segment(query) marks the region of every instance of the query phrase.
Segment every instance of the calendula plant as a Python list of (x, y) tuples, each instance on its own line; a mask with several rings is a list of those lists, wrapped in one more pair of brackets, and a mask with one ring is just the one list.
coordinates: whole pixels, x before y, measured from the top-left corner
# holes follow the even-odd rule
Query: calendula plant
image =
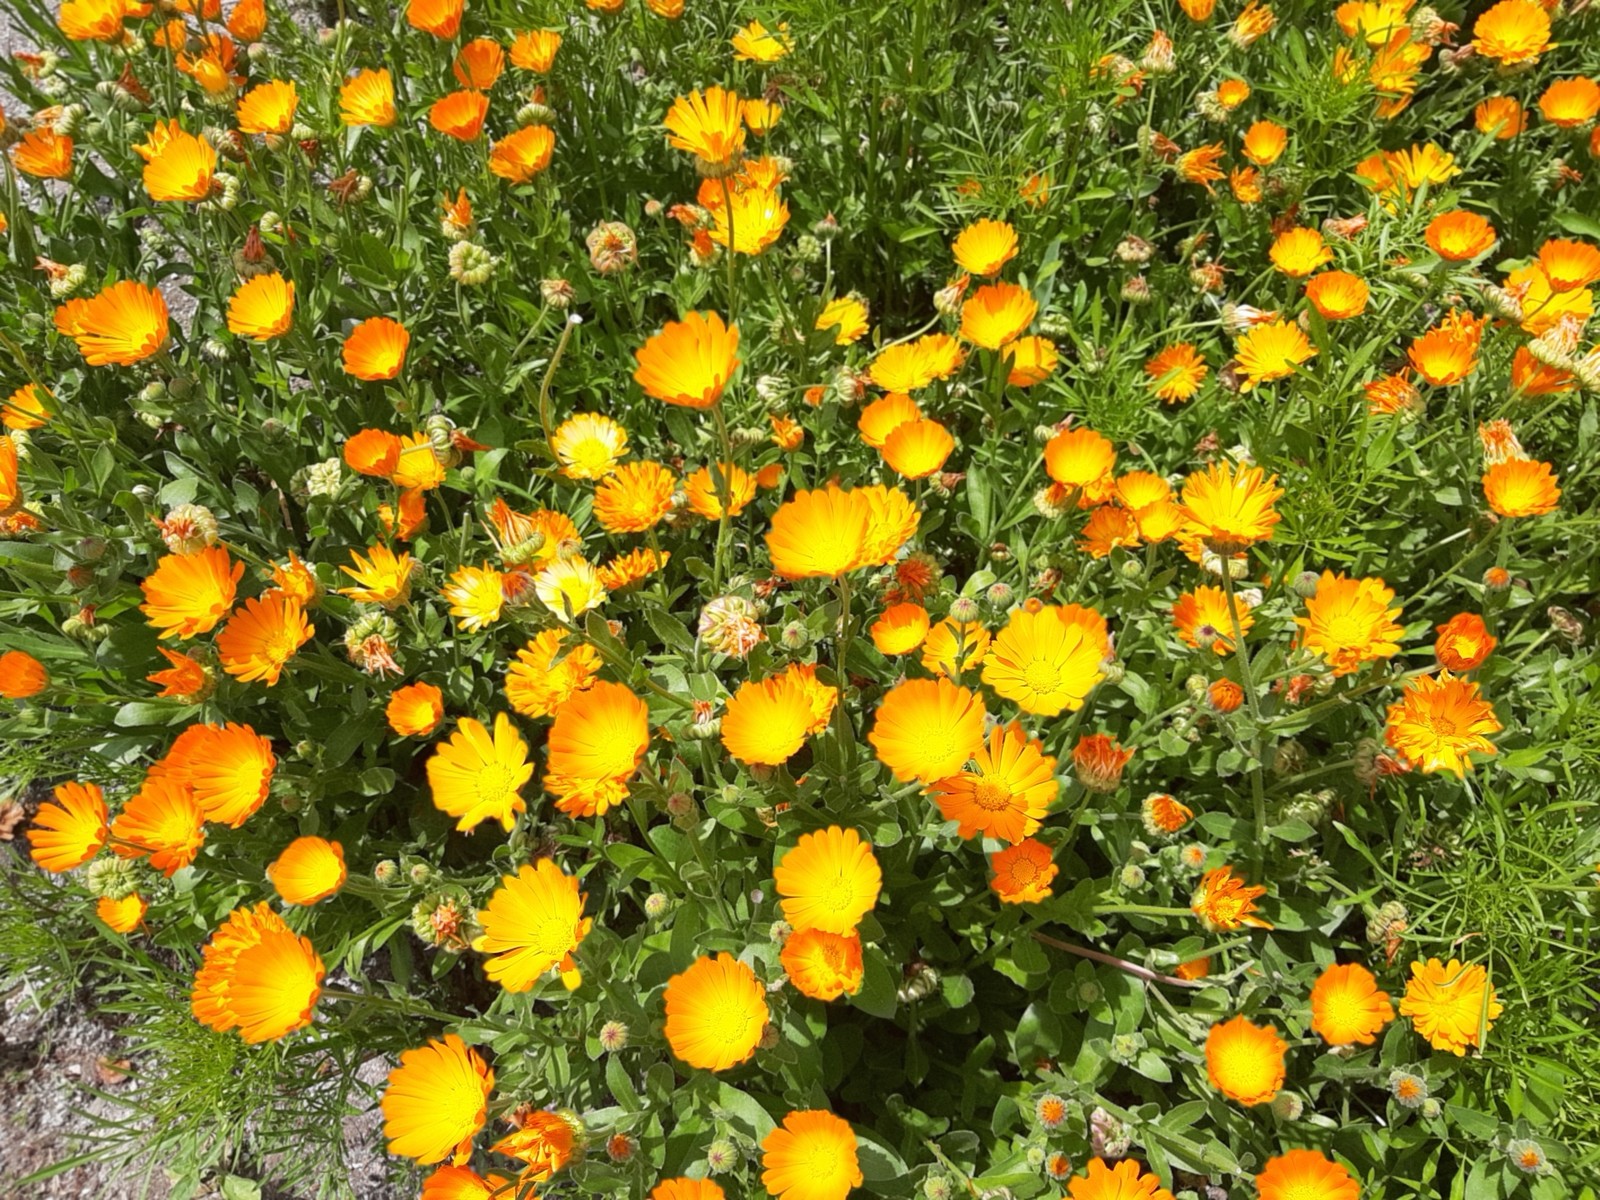
[(1591, 331), (1600, 267), (1600, 18), (1584, 3), (983, 3), (673, 0), (350, 0), (319, 13), (257, 0), (70, 0), (4, 9), (35, 47), (5, 63), (0, 480), (0, 831), (22, 833), (0, 876), (6, 983), (115, 1013), (128, 1040), (129, 1085), (24, 1192), (88, 1155), (163, 1174), (175, 1195), (353, 1195), (347, 1121), (370, 1116), (402, 1194), (440, 1200), (592, 1194), (668, 1200), (1016, 1197), (1308, 1200), (1594, 1196), (1600, 1068), (1595, 1002), (1600, 727), (1591, 626), (1600, 585), (1600, 350)]

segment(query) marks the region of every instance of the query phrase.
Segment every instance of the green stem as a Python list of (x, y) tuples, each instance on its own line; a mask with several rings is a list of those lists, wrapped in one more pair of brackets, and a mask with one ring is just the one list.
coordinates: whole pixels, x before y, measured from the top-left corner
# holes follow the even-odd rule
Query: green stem
[(1233, 636), (1233, 646), (1252, 720), (1251, 750), (1252, 756), (1251, 780), (1255, 830), (1252, 854), (1257, 866), (1261, 863), (1266, 841), (1266, 810), (1264, 785), (1262, 775), (1262, 750), (1261, 733), (1264, 726), (1258, 697), (1252, 677), (1250, 659), (1244, 640), (1236, 599), (1230, 559), (1224, 556), (1222, 560), (1222, 575)]

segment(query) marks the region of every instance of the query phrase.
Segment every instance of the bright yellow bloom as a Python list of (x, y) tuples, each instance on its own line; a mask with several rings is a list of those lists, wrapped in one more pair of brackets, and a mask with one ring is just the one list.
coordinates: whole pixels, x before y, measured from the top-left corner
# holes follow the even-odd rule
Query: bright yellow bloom
[(237, 104), (236, 115), (239, 131), (246, 134), (286, 134), (291, 131), (298, 104), (296, 85), (291, 81), (271, 80), (256, 86), (242, 96)]
[(681, 322), (669, 322), (660, 333), (653, 336), (634, 354), (639, 365), (633, 377), (648, 396), (669, 404), (699, 409), (709, 408), (719, 400), (738, 363), (739, 330), (736, 325), (726, 325), (717, 313), (689, 312)]
[(753, 21), (736, 32), (731, 41), (736, 61), (767, 63), (778, 61), (789, 53), (793, 44), (787, 33), (788, 23), (781, 23), (775, 31), (768, 31), (760, 21)]
[(1255, 915), (1255, 900), (1266, 893), (1266, 887), (1259, 885), (1248, 885), (1232, 874), (1232, 867), (1225, 866), (1208, 871), (1191, 897), (1191, 910), (1209, 932), (1235, 931), (1246, 925), (1269, 930), (1273, 925)]
[(1213, 1025), (1208, 1035), (1205, 1050), (1208, 1078), (1214, 1088), (1229, 1098), (1243, 1105), (1250, 1106), (1271, 1102), (1284, 1084), (1287, 1045), (1272, 1026), (1257, 1026), (1241, 1015), (1227, 1022)]
[(451, 1033), (422, 1047), (402, 1052), (399, 1066), (390, 1072), (381, 1102), (389, 1153), (429, 1165), (451, 1157), (464, 1162), (471, 1153), (473, 1139), (487, 1120), (487, 1103), (496, 1076), (476, 1051), (468, 1048), (456, 1034)]
[(339, 843), (313, 836), (305, 836), (293, 840), (267, 869), (267, 874), (280, 898), (289, 904), (312, 905), (338, 892), (346, 882), (347, 872), (343, 851)]
[(1469, 1047), (1481, 1046), (1481, 1033), (1487, 1032), (1504, 1010), (1489, 982), (1485, 967), (1480, 964), (1465, 965), (1453, 957), (1445, 964), (1435, 957), (1424, 962), (1413, 961), (1405, 995), (1398, 1006), (1400, 1015), (1410, 1017), (1416, 1030), (1434, 1049), (1463, 1056)]
[(512, 828), (517, 814), (526, 811), (526, 803), (519, 791), (533, 776), (526, 743), (506, 714), (496, 714), (493, 737), (483, 724), (470, 716), (459, 719), (456, 732), (438, 747), (425, 766), (434, 806), (457, 819), (456, 829), (466, 832), (488, 818), (498, 821), (508, 833)]
[(1312, 1029), (1331, 1046), (1372, 1045), (1386, 1024), (1394, 1019), (1394, 1010), (1386, 993), (1378, 989), (1375, 976), (1362, 965), (1353, 964), (1331, 965), (1323, 970), (1311, 989)]
[(775, 886), (785, 918), (796, 930), (815, 929), (840, 935), (853, 933), (864, 916), (874, 908), (881, 889), (882, 873), (870, 845), (853, 829), (833, 826), (804, 835), (785, 853), (774, 868)]
[(100, 787), (93, 783), (68, 782), (55, 786), (54, 801), (41, 805), (30, 829), (30, 854), (35, 863), (47, 871), (58, 873), (73, 869), (93, 859), (105, 844), (108, 836), (108, 811)]
[(1063, 619), (1059, 609), (1048, 605), (1036, 612), (1014, 609), (1005, 627), (995, 636), (983, 664), (983, 679), (1000, 697), (1014, 701), (1024, 712), (1047, 716), (1080, 709), (1095, 684), (1105, 677), (1101, 667), (1106, 654), (1104, 645), (1084, 626)]
[(237, 335), (261, 342), (281, 337), (288, 332), (292, 324), (295, 288), (293, 283), (276, 272), (253, 277), (238, 288), (230, 299), (227, 312), (228, 329)]
[(626, 429), (614, 419), (600, 414), (582, 413), (568, 418), (559, 425), (552, 436), (551, 448), (561, 466), (562, 474), (571, 479), (595, 480), (605, 478), (627, 452), (628, 442)]
[(962, 306), (961, 335), (982, 348), (996, 350), (1021, 336), (1037, 314), (1037, 303), (1025, 288), (1006, 282), (994, 282), (979, 288)]
[(865, 1179), (859, 1165), (858, 1141), (849, 1123), (826, 1110), (791, 1111), (762, 1141), (762, 1184), (769, 1195), (780, 1200), (843, 1200), (852, 1188), (860, 1187)]
[(741, 101), (737, 93), (713, 85), (703, 92), (696, 90), (675, 99), (662, 122), (669, 132), (668, 145), (693, 154), (707, 174), (728, 174), (742, 155), (745, 141)]
[(1497, 749), (1487, 736), (1503, 729), (1490, 703), (1480, 697), (1478, 684), (1441, 671), (1437, 676), (1419, 676), (1408, 683), (1400, 701), (1389, 706), (1384, 737), (1388, 745), (1426, 773), (1447, 769), (1459, 777), (1472, 768), (1470, 753), (1495, 754)]
[(562, 871), (552, 860), (544, 857), (533, 865), (522, 864), (516, 875), (505, 875), (477, 918), (484, 932), (473, 941), (473, 950), (493, 956), (484, 965), (486, 975), (509, 992), (526, 992), (550, 970), (558, 967), (563, 985), (571, 991), (582, 983), (573, 954), (592, 925), (592, 920), (581, 915), (587, 897), (580, 892), (577, 878)]
[(555, 145), (555, 135), (550, 127), (543, 125), (531, 125), (519, 129), (494, 143), (489, 154), (488, 167), (492, 173), (514, 184), (527, 183), (547, 168), (551, 162)]
[(1003, 221), (984, 219), (965, 227), (953, 242), (951, 249), (957, 264), (964, 270), (981, 277), (994, 277), (1018, 253), (1018, 240), (1014, 227)]
[(166, 302), (160, 290), (126, 279), (110, 286), (87, 300), (72, 300), (55, 311), (55, 324), (58, 330), (73, 338), (88, 366), (102, 366), (112, 364), (128, 366), (145, 360), (165, 348), (169, 338), (169, 318)]
[(765, 991), (751, 968), (724, 952), (712, 957), (702, 957), (668, 981), (664, 995), (666, 1019), (664, 1032), (673, 1055), (688, 1065), (714, 1071), (725, 1070), (748, 1060), (754, 1053), (769, 1020)]
[(1390, 658), (1399, 652), (1403, 628), (1395, 622), (1402, 609), (1392, 603), (1396, 593), (1378, 578), (1352, 578), (1324, 570), (1319, 578), (1315, 595), (1306, 600), (1306, 616), (1293, 618), (1301, 630), (1297, 644), (1325, 658), (1335, 676), (1350, 675), (1367, 662)]
[(462, 631), (469, 633), (477, 632), (501, 619), (504, 603), (504, 576), (486, 562), (479, 566), (463, 565), (456, 570), (440, 593), (449, 603), (449, 613), (459, 619)]
[(340, 93), (340, 113), (342, 122), (348, 126), (389, 127), (398, 120), (391, 74), (387, 68), (374, 70), (365, 68), (343, 82)]
[(1534, 0), (1501, 0), (1478, 16), (1473, 27), (1473, 45), (1478, 55), (1495, 60), (1504, 66), (1535, 63), (1545, 51), (1555, 48), (1549, 38), (1551, 27), (1549, 16), (1543, 7)]

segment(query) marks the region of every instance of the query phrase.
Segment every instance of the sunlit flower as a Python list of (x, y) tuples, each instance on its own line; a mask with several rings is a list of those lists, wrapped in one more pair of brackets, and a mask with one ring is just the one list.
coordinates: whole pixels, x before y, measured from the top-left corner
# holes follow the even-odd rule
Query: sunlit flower
[(864, 976), (861, 941), (854, 932), (842, 935), (813, 928), (794, 931), (785, 941), (779, 957), (788, 979), (802, 994), (814, 999), (830, 1001), (846, 994), (856, 994), (860, 989)]
[(1112, 736), (1102, 733), (1094, 733), (1081, 736), (1071, 752), (1075, 778), (1087, 791), (1103, 794), (1113, 793), (1119, 786), (1126, 766), (1135, 753), (1133, 748), (1121, 746)]
[(490, 90), (503, 72), (505, 60), (505, 52), (498, 42), (490, 38), (479, 37), (468, 42), (459, 50), (452, 65), (452, 73), (462, 86), (483, 91)]
[(971, 342), (986, 349), (995, 350), (1019, 337), (1033, 320), (1038, 310), (1037, 303), (1025, 288), (1006, 282), (992, 282), (981, 287), (964, 302), (961, 312), (961, 335)]
[(1245, 132), (1242, 143), (1242, 151), (1245, 157), (1259, 166), (1268, 166), (1276, 162), (1287, 146), (1288, 132), (1284, 127), (1268, 120), (1257, 120)]
[(1044, 455), (1047, 471), (1053, 480), (1065, 487), (1082, 490), (1109, 477), (1116, 464), (1116, 451), (1109, 439), (1084, 425), (1056, 433), (1045, 446)]
[(429, 123), (432, 128), (454, 139), (465, 142), (475, 141), (480, 135), (488, 108), (488, 98), (483, 93), (468, 89), (449, 93), (434, 102), (428, 110)]
[(450, 1157), (462, 1163), (470, 1156), (473, 1138), (487, 1121), (487, 1102), (496, 1078), (477, 1051), (467, 1047), (455, 1033), (447, 1033), (442, 1040), (431, 1040), (426, 1046), (401, 1052), (400, 1065), (389, 1073), (380, 1103), (389, 1153), (432, 1165)]
[(864, 301), (853, 294), (832, 299), (823, 307), (814, 324), (816, 330), (835, 329), (835, 345), (849, 345), (859, 340), (868, 330), (868, 310)]
[(863, 441), (872, 448), (881, 450), (889, 435), (901, 425), (921, 419), (921, 410), (914, 400), (904, 393), (890, 393), (864, 406), (856, 424)]
[(572, 816), (601, 816), (627, 794), (627, 782), (637, 770), (649, 747), (649, 713), (644, 701), (623, 685), (597, 679), (586, 689), (577, 691), (557, 707), (547, 738), (548, 755), (543, 787), (557, 798), (557, 807)]
[(159, 201), (200, 201), (210, 197), (217, 158), (216, 150), (205, 140), (182, 131), (173, 120), (171, 130), (158, 151), (148, 158), (143, 169), (143, 181), (150, 198)]
[(1319, 577), (1315, 594), (1306, 600), (1306, 616), (1293, 618), (1301, 631), (1297, 644), (1325, 658), (1335, 676), (1351, 674), (1367, 662), (1390, 658), (1399, 652), (1403, 628), (1395, 622), (1402, 609), (1392, 603), (1396, 594), (1378, 578), (1352, 578), (1324, 570)]
[(72, 172), (74, 141), (70, 136), (57, 133), (53, 127), (45, 126), (25, 133), (12, 148), (12, 161), (17, 170), (32, 177), (46, 179), (66, 179)]
[(1277, 476), (1268, 476), (1261, 467), (1220, 461), (1185, 478), (1181, 499), (1189, 534), (1202, 540), (1208, 548), (1219, 554), (1236, 553), (1259, 541), (1270, 540), (1280, 517), (1273, 505), (1284, 493), (1277, 485)]
[(1271, 924), (1257, 916), (1254, 901), (1267, 892), (1264, 886), (1246, 884), (1232, 873), (1231, 867), (1225, 866), (1208, 871), (1191, 897), (1191, 909), (1209, 932), (1233, 932), (1244, 926), (1271, 929)]
[(600, 414), (582, 413), (568, 418), (557, 427), (551, 439), (551, 448), (561, 466), (562, 474), (571, 479), (597, 480), (607, 476), (627, 451), (628, 442), (626, 430), (616, 420)]
[(259, 598), (248, 599), (233, 613), (217, 636), (216, 645), (223, 670), (244, 682), (263, 681), (270, 687), (277, 683), (286, 664), (313, 635), (313, 629), (299, 601), (285, 597), (281, 592), (270, 592)]
[(886, 347), (875, 356), (867, 370), (872, 382), (887, 392), (908, 394), (926, 387), (936, 380), (948, 378), (963, 364), (963, 354), (959, 344), (954, 338), (942, 333), (930, 333), (913, 341), (893, 344)]
[(763, 987), (749, 966), (726, 953), (698, 958), (684, 971), (669, 978), (663, 997), (666, 1017), (664, 1032), (673, 1055), (688, 1065), (714, 1071), (726, 1070), (751, 1058), (770, 1018)]
[(1083, 625), (1062, 619), (1060, 610), (1051, 605), (1034, 612), (1021, 609), (1012, 610), (1006, 626), (995, 636), (983, 664), (982, 678), (1000, 697), (1014, 701), (1023, 711), (1047, 717), (1081, 708), (1090, 691), (1104, 676), (1101, 667), (1107, 648)]
[(344, 81), (340, 93), (340, 117), (346, 126), (359, 126), (387, 127), (394, 124), (398, 118), (391, 75), (388, 69), (363, 69)]
[(864, 1180), (859, 1162), (857, 1138), (848, 1122), (826, 1110), (806, 1110), (787, 1113), (780, 1126), (768, 1133), (762, 1142), (762, 1185), (775, 1200), (843, 1200), (852, 1188), (860, 1187)]
[(1018, 242), (1015, 229), (1007, 222), (985, 219), (964, 227), (953, 243), (951, 249), (957, 264), (964, 270), (981, 277), (994, 277), (1017, 254)]
[(1285, 1056), (1287, 1045), (1272, 1026), (1257, 1026), (1241, 1015), (1227, 1022), (1213, 1025), (1208, 1035), (1205, 1050), (1208, 1078), (1213, 1087), (1238, 1103), (1249, 1106), (1270, 1102), (1282, 1087), (1285, 1075)]
[(728, 516), (738, 515), (754, 499), (756, 488), (754, 477), (732, 463), (722, 463), (697, 469), (684, 479), (684, 493), (691, 510), (708, 520), (715, 521), (721, 518), (725, 506)]
[(1497, 639), (1489, 632), (1481, 616), (1470, 613), (1459, 613), (1436, 627), (1435, 656), (1441, 667), (1454, 672), (1471, 670), (1481, 665), (1497, 645)]
[(1549, 39), (1551, 30), (1550, 19), (1544, 8), (1533, 0), (1502, 0), (1477, 16), (1473, 28), (1473, 45), (1478, 55), (1493, 59), (1506, 66), (1534, 63), (1546, 51), (1555, 47)]
[(93, 783), (67, 782), (55, 786), (52, 801), (41, 805), (29, 830), (30, 855), (34, 862), (47, 871), (58, 873), (73, 869), (93, 859), (106, 843), (108, 836), (108, 811), (100, 787)]
[(1320, 272), (1308, 281), (1305, 289), (1307, 297), (1320, 316), (1327, 320), (1345, 320), (1360, 315), (1366, 308), (1370, 295), (1369, 286), (1359, 276), (1339, 270)]
[(1434, 217), (1425, 230), (1425, 238), (1430, 248), (1442, 258), (1451, 261), (1468, 261), (1487, 253), (1495, 243), (1497, 235), (1493, 225), (1481, 215), (1464, 210), (1453, 210)]
[(296, 85), (293, 81), (271, 80), (256, 86), (242, 96), (237, 104), (236, 115), (239, 131), (245, 134), (281, 135), (291, 132), (298, 104)]
[(1539, 251), (1539, 264), (1552, 291), (1559, 293), (1568, 293), (1600, 280), (1600, 247), (1573, 239), (1551, 239), (1542, 244)]
[(293, 840), (267, 868), (267, 874), (280, 898), (289, 904), (312, 905), (338, 892), (346, 882), (347, 874), (343, 851), (339, 843), (313, 836), (305, 836)]
[(1493, 755), (1497, 749), (1487, 736), (1503, 729), (1490, 703), (1480, 697), (1478, 684), (1441, 671), (1437, 676), (1418, 676), (1408, 683), (1400, 701), (1389, 706), (1384, 737), (1388, 745), (1427, 774), (1442, 769), (1462, 777), (1472, 766), (1470, 753)]
[(43, 692), (49, 686), (49, 673), (40, 661), (27, 653), (19, 650), (10, 650), (0, 653), (0, 697), (11, 700), (30, 698)]
[(429, 33), (442, 40), (453, 39), (458, 32), (465, 5), (464, 0), (409, 0), (406, 13), (408, 23), (414, 28)]
[(1318, 1151), (1307, 1149), (1292, 1149), (1268, 1159), (1261, 1173), (1255, 1177), (1258, 1200), (1360, 1200), (1360, 1184), (1343, 1165), (1327, 1158)]
[(933, 783), (929, 792), (945, 819), (958, 822), (960, 837), (986, 836), (1014, 844), (1034, 833), (1060, 790), (1054, 776), (1056, 759), (1044, 754), (1042, 744), (1026, 734), (1018, 724), (997, 725), (965, 771)]
[(51, 395), (48, 389), (34, 383), (28, 383), (19, 387), (0, 403), (0, 423), (10, 430), (26, 431), (43, 427), (53, 415), (43, 401)]
[(1361, 964), (1328, 965), (1318, 977), (1310, 992), (1311, 1028), (1331, 1046), (1371, 1045), (1386, 1024), (1394, 1019), (1394, 1011), (1388, 995), (1379, 989), (1372, 973)]
[(457, 568), (441, 591), (442, 596), (448, 601), (450, 614), (459, 619), (462, 631), (470, 633), (479, 631), (501, 619), (504, 605), (504, 576), (486, 563), (476, 567), (467, 564)]
[(560, 628), (542, 631), (516, 653), (516, 660), (506, 668), (505, 692), (513, 709), (524, 716), (536, 718), (549, 716), (574, 693), (589, 686), (597, 676), (601, 659), (593, 648)]
[(540, 74), (549, 73), (562, 41), (562, 35), (558, 32), (545, 30), (519, 32), (511, 43), (510, 58), (514, 66)]
[(559, 968), (563, 985), (572, 991), (582, 980), (572, 955), (592, 925), (592, 920), (581, 916), (586, 897), (580, 892), (577, 877), (566, 874), (551, 860), (544, 857), (532, 865), (523, 864), (516, 875), (505, 875), (477, 919), (484, 932), (473, 942), (473, 950), (492, 956), (484, 964), (485, 975), (509, 992), (529, 991), (550, 969)]
[(1576, 287), (1563, 292), (1556, 289), (1541, 264), (1537, 262), (1510, 272), (1505, 278), (1505, 290), (1519, 297), (1523, 316), (1521, 328), (1535, 337), (1546, 333), (1568, 318), (1576, 318), (1580, 324), (1586, 323), (1593, 314), (1593, 293), (1588, 288)]
[[(1227, 654), (1235, 648), (1232, 618), (1229, 611), (1226, 593), (1222, 588), (1208, 585), (1200, 585), (1178, 597), (1172, 608), (1172, 622), (1181, 640), (1190, 647), (1201, 648), (1208, 646), (1218, 655)], [(1241, 633), (1248, 633), (1255, 622), (1248, 605), (1236, 597), (1236, 609)]]
[(1501, 140), (1507, 140), (1517, 136), (1526, 129), (1526, 116), (1520, 102), (1513, 97), (1503, 96), (1491, 96), (1480, 102), (1474, 110), (1474, 124), (1479, 133)]
[(1209, 367), (1192, 343), (1177, 343), (1161, 349), (1146, 362), (1143, 369), (1150, 381), (1151, 388), (1159, 398), (1170, 403), (1189, 400), (1197, 393), (1209, 372)]
[(1527, 459), (1509, 459), (1491, 465), (1482, 477), (1482, 484), (1486, 500), (1491, 510), (1503, 517), (1523, 517), (1544, 515), (1555, 510), (1562, 494), (1550, 464)]
[(296, 935), (264, 901), (253, 908), (234, 909), (202, 950), (202, 963), (195, 977), (190, 1006), (197, 1020), (220, 1033), (236, 1029), (247, 1044), (274, 1041), (310, 1024), (326, 969), (309, 940)]
[(1049, 847), (1032, 838), (1028, 838), (989, 856), (991, 872), (990, 888), (1004, 904), (1040, 903), (1052, 895), (1052, 884), (1059, 870), (1052, 860), (1052, 853)]
[(146, 600), (140, 607), (152, 625), (161, 630), (162, 639), (191, 637), (211, 631), (232, 607), (237, 584), (244, 572), (244, 563), (232, 563), (225, 548), (215, 545), (191, 554), (162, 556), (155, 571), (140, 584)]
[(593, 510), (596, 519), (607, 532), (642, 532), (657, 525), (670, 510), (676, 481), (671, 471), (656, 462), (646, 460), (618, 466), (607, 474), (594, 493)]
[(1295, 374), (1297, 368), (1319, 353), (1298, 325), (1280, 320), (1271, 320), (1254, 325), (1236, 342), (1235, 351), (1238, 367), (1244, 378), (1240, 385), (1241, 392), (1249, 392), (1260, 384), (1287, 378)]
[(1476, 368), (1478, 343), (1475, 338), (1460, 336), (1451, 329), (1437, 326), (1414, 340), (1408, 350), (1408, 359), (1419, 375), (1435, 386), (1451, 386), (1467, 378)]
[(169, 340), (169, 316), (165, 300), (160, 290), (127, 280), (109, 286), (88, 300), (72, 300), (55, 311), (56, 329), (74, 339), (88, 366), (132, 365), (147, 359), (164, 348)]
[(840, 935), (853, 933), (863, 916), (874, 908), (882, 883), (881, 871), (871, 848), (855, 830), (832, 826), (802, 836), (782, 857), (774, 868), (775, 885), (785, 918), (796, 930), (817, 929)]
[(258, 342), (266, 341), (283, 336), (292, 326), (295, 290), (294, 284), (275, 272), (253, 277), (241, 285), (230, 298), (227, 311), (227, 325), (231, 332)]
[(728, 381), (738, 365), (739, 329), (725, 324), (717, 313), (689, 312), (681, 322), (669, 322), (660, 333), (653, 336), (634, 354), (639, 365), (633, 377), (648, 396), (669, 404), (700, 409), (709, 408), (719, 400)]
[(1134, 1159), (1124, 1159), (1110, 1167), (1098, 1156), (1091, 1159), (1084, 1175), (1073, 1177), (1067, 1185), (1072, 1200), (1173, 1200), (1172, 1194), (1160, 1186), (1160, 1180), (1155, 1174), (1143, 1171)]
[(420, 681), (395, 689), (386, 705), (385, 714), (390, 729), (398, 735), (423, 737), (431, 734), (443, 717), (444, 711), (442, 692), (436, 685)]
[(396, 378), (403, 366), (411, 337), (403, 324), (388, 317), (376, 316), (359, 322), (343, 342), (341, 354), (343, 368), (346, 373), (365, 381), (380, 381)]
[(1228, 34), (1229, 41), (1241, 48), (1247, 47), (1271, 30), (1276, 23), (1276, 16), (1272, 9), (1258, 0), (1250, 0), (1245, 8), (1240, 12)]
[(881, 451), (885, 462), (900, 475), (909, 479), (925, 478), (942, 468), (955, 446), (954, 440), (947, 429), (936, 421), (921, 419), (901, 423), (885, 438)]
[(163, 646), (156, 646), (168, 663), (168, 668), (150, 673), (145, 679), (161, 687), (156, 697), (177, 699), (184, 703), (197, 703), (209, 694), (213, 685), (212, 676), (203, 664), (187, 655), (173, 651)]
[(492, 173), (514, 184), (527, 183), (550, 165), (555, 144), (555, 134), (547, 125), (531, 125), (522, 128), (494, 142), (488, 158), (488, 167)]
[(462, 716), (450, 738), (439, 745), (425, 766), (434, 806), (457, 819), (456, 829), (466, 832), (488, 818), (498, 821), (508, 833), (514, 825), (516, 814), (526, 811), (526, 803), (519, 791), (533, 776), (526, 743), (506, 714), (496, 714), (493, 735), (479, 720)]
[(1213, 183), (1224, 178), (1224, 173), (1217, 165), (1227, 152), (1221, 143), (1211, 143), (1188, 151), (1180, 155), (1175, 164), (1175, 169), (1179, 176), (1189, 182), (1204, 185), (1209, 192)]
[(669, 132), (668, 145), (692, 154), (707, 175), (725, 175), (731, 172), (743, 152), (745, 137), (740, 96), (715, 85), (703, 91), (695, 90), (686, 95), (675, 98), (662, 122)]
[(1059, 353), (1054, 343), (1048, 339), (1040, 336), (1024, 336), (1002, 347), (1001, 354), (1009, 362), (1007, 383), (1015, 387), (1028, 388), (1042, 382), (1054, 373), (1059, 363)]
[(793, 44), (787, 33), (788, 25), (784, 23), (780, 24), (776, 31), (768, 31), (760, 21), (753, 21), (737, 31), (731, 41), (736, 61), (767, 63), (778, 61), (789, 53)]
[(879, 758), (901, 781), (918, 780), (927, 784), (956, 774), (982, 745), (985, 713), (979, 696), (942, 678), (935, 680), (907, 680), (890, 689), (880, 702), (868, 740)]
[(1413, 962), (1405, 993), (1398, 1006), (1399, 1014), (1411, 1018), (1415, 1029), (1434, 1049), (1464, 1056), (1467, 1049), (1481, 1046), (1480, 1032), (1486, 1032), (1503, 1011), (1483, 965), (1462, 963), (1453, 957), (1446, 964), (1435, 958)]

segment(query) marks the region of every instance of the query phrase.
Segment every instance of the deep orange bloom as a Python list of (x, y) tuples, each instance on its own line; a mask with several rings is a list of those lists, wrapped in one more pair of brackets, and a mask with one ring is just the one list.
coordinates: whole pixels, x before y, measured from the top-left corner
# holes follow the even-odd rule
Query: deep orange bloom
[(1471, 613), (1460, 613), (1436, 627), (1438, 636), (1435, 643), (1436, 660), (1447, 670), (1460, 672), (1474, 669), (1483, 663), (1497, 644), (1497, 640), (1488, 630), (1481, 616)]
[(31, 655), (21, 650), (9, 650), (0, 655), (0, 697), (13, 700), (29, 698), (43, 692), (49, 683), (49, 675), (42, 663)]
[(471, 143), (479, 137), (488, 108), (488, 97), (479, 92), (470, 90), (458, 90), (436, 100), (429, 110), (429, 123), (436, 130), (458, 140)]

